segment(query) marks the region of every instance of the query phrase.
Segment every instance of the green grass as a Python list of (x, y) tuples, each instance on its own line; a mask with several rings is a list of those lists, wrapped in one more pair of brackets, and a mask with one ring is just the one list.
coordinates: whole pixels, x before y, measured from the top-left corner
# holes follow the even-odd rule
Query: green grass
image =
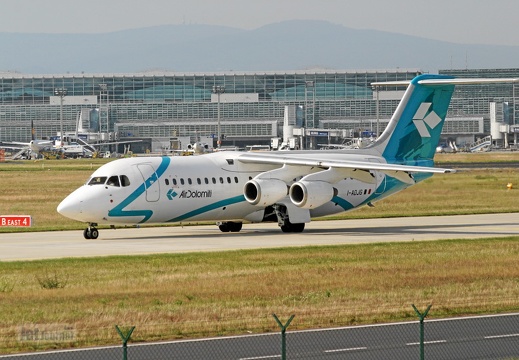
[[(437, 174), (425, 181), (404, 191), (378, 202), (374, 208), (366, 207), (331, 218), (335, 219), (393, 217), (402, 216), (424, 216), (458, 214), (514, 212), (519, 211), (516, 199), (519, 189), (519, 173), (513, 167), (496, 169), (481, 169), (458, 172), (454, 174)], [(0, 215), (32, 215), (34, 226), (28, 229), (16, 228), (0, 228), (0, 232), (45, 231), (83, 229), (84, 224), (60, 216), (56, 211), (57, 206), (66, 196), (85, 182), (92, 172), (111, 159), (81, 159), (77, 160), (64, 160), (30, 161), (0, 164)], [(519, 155), (515, 153), (497, 154), (487, 153), (485, 154), (472, 154), (480, 161), (488, 162), (497, 161), (514, 161)], [(471, 154), (447, 154), (441, 157), (441, 161), (449, 160), (464, 159)], [(510, 182), (516, 186), (509, 191), (506, 185)]]
[[(494, 239), (375, 244), (203, 253), (12, 262), (0, 263), (0, 353), (121, 343), (113, 325), (137, 326), (131, 341), (145, 341), (279, 331), (271, 314), (276, 313), (283, 322), (295, 314), (290, 330), (417, 319), (411, 304), (421, 309), (433, 303), (429, 318), (514, 311), (519, 310), (519, 237)], [(420, 184), (377, 203), (375, 208), (364, 208), (346, 214), (340, 218), (518, 212), (519, 177), (514, 168), (466, 171), (448, 175), (436, 175)], [(61, 199), (85, 181), (100, 162), (74, 160), (70, 162), (57, 161), (17, 164), (0, 164), (0, 214), (31, 214), (36, 224), (32, 230), (81, 229), (83, 224), (67, 220), (57, 214), (55, 208)], [(18, 329), (27, 324), (70, 326), (76, 330), (76, 338), (70, 342), (47, 343), (21, 342), (17, 340)], [(510, 182), (516, 185), (511, 191), (505, 186)]]
[(85, 227), (80, 223), (60, 216), (56, 211), (57, 206), (61, 200), (74, 190), (86, 182), (92, 172), (112, 159), (80, 159), (76, 160), (19, 161), (0, 163), (0, 215), (31, 215), (33, 220), (33, 227), (28, 229), (18, 228), (0, 228), (0, 232), (47, 231), (56, 230), (79, 229)]
[(512, 152), (492, 152), (470, 153), (452, 153), (436, 154), (434, 158), (437, 166), (445, 166), (450, 163), (468, 163), (472, 162), (489, 163), (506, 163), (517, 162), (519, 159), (519, 153), (514, 151)]
[[(279, 331), (270, 314), (275, 313), (283, 319), (295, 314), (290, 330), (322, 327), (351, 325), (416, 319), (411, 303), (422, 309), (433, 303), (428, 319), (450, 316), (516, 311), (519, 307), (519, 237), (494, 239), (332, 246), (241, 251), (79, 259), (69, 259), (0, 263), (0, 284), (8, 284), (6, 291), (0, 291), (0, 353), (30, 349), (35, 344), (16, 341), (17, 328), (25, 324), (68, 324), (76, 329), (77, 337), (73, 343), (42, 344), (42, 346), (61, 347), (112, 344), (120, 342), (113, 325), (136, 326), (133, 341), (143, 341)], [(43, 286), (42, 279), (61, 286)]]

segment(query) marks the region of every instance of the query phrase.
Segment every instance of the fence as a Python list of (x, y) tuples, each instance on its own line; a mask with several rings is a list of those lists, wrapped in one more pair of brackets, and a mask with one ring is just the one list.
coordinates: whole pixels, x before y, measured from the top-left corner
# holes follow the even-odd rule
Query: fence
[[(408, 322), (294, 331), (290, 331), (290, 324), (297, 324), (297, 315), (291, 315), (284, 318), (275, 314), (269, 317), (273, 323), (277, 325), (279, 331), (269, 333), (234, 336), (226, 336), (204, 339), (138, 343), (138, 327), (129, 327), (115, 326), (107, 331), (119, 338), (119, 345), (52, 351), (38, 351), (38, 349), (60, 346), (64, 347), (69, 342), (73, 348), (77, 329), (56, 324), (46, 327), (28, 326), (20, 328), (15, 341), (28, 342), (34, 352), (21, 354), (1, 355), (0, 359), (72, 359), (76, 360), (89, 359), (191, 359), (231, 359), (242, 360), (265, 359), (457, 359), (519, 359), (519, 313), (446, 319), (427, 320), (431, 306), (421, 310), (412, 305), (418, 320)], [(15, 339), (4, 339), (0, 342), (12, 341)]]

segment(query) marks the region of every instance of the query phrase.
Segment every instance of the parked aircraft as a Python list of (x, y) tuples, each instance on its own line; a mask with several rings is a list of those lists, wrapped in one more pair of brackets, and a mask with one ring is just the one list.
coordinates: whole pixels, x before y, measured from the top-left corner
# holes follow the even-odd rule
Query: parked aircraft
[(111, 142), (105, 142), (93, 144), (94, 143), (89, 143), (79, 138), (72, 139), (73, 143), (65, 142), (62, 144), (58, 139), (55, 143), (59, 144), (55, 146), (55, 150), (63, 153), (67, 157), (93, 157), (95, 153), (99, 153), (98, 152), (99, 147), (111, 145), (116, 144), (127, 144), (139, 142), (142, 142), (142, 140), (131, 140)]
[[(44, 151), (51, 151), (54, 143), (50, 140), (37, 139), (35, 130), (32, 119), (31, 121), (31, 141), (27, 143), (28, 142), (17, 142), (13, 141), (9, 142), (4, 142), (4, 144), (14, 145), (13, 148), (15, 147), (19, 149), (18, 153), (22, 153), (25, 151), (37, 155)], [(10, 147), (9, 145), (5, 147)]]
[(186, 148), (184, 149), (169, 150), (166, 152), (170, 154), (191, 155), (197, 155), (209, 153), (214, 151), (214, 149), (208, 144), (197, 141), (192, 144), (188, 144)]
[(243, 221), (256, 222), (270, 221), (277, 222), (283, 232), (301, 232), (312, 218), (344, 212), (373, 203), (430, 177), (434, 173), (450, 173), (454, 170), (433, 167), (433, 159), (455, 84), (476, 83), (476, 80), (456, 79), (439, 75), (421, 75), (411, 81), (388, 126), (375, 142), (361, 149), (273, 152), (238, 152), (234, 151), (216, 152), (195, 157), (165, 157), (120, 159), (104, 165), (94, 172), (86, 184), (74, 191), (59, 204), (57, 211), (66, 217), (88, 223), (84, 233), (86, 239), (98, 238), (97, 224), (117, 225), (185, 222), (196, 221), (216, 221), (222, 232), (236, 232), (241, 230)]

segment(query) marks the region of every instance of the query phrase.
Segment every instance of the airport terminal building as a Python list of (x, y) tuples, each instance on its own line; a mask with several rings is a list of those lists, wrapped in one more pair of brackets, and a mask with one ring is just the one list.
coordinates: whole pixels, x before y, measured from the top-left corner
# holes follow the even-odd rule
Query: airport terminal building
[[(193, 141), (198, 137), (212, 138), (216, 142), (219, 126), (223, 146), (244, 146), (250, 144), (269, 144), (272, 138), (283, 138), (283, 125), (288, 123), (293, 128), (299, 129), (302, 148), (316, 148), (318, 143), (335, 142), (366, 132), (371, 133), (382, 132), (397, 105), (406, 87), (382, 87), (375, 90), (370, 84), (374, 82), (409, 80), (423, 72), (418, 69), (400, 70), (375, 70), (355, 71), (315, 70), (276, 72), (173, 73), (27, 75), (16, 73), (0, 73), (0, 141), (29, 141), (32, 121), (38, 138), (51, 138), (60, 133), (74, 133), (78, 127), (83, 131), (98, 135), (97, 140), (143, 139), (132, 147), (136, 152), (157, 151), (172, 139), (190, 137)], [(517, 113), (515, 98), (517, 84), (458, 85), (452, 100), (443, 134), (444, 138), (462, 145), (497, 131), (505, 135), (492, 137), (499, 141), (516, 145), (515, 129)], [(441, 70), (440, 73), (461, 77), (483, 77), (488, 78), (519, 77), (519, 69), (468, 69), (464, 70)], [(498, 126), (490, 125), (497, 120)]]

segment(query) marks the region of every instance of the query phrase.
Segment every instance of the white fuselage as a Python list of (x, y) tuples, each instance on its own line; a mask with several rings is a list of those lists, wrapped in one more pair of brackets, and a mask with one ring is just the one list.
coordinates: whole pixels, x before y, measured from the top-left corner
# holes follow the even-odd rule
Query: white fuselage
[[(263, 221), (266, 206), (262, 204), (252, 204), (244, 198), (244, 185), (250, 180), (265, 174), (276, 174), (271, 170), (282, 169), (281, 165), (243, 163), (237, 159), (243, 152), (218, 152), (199, 156), (152, 157), (148, 158), (139, 157), (117, 160), (104, 165), (94, 172), (88, 182), (64, 199), (58, 207), (58, 212), (67, 217), (88, 223), (107, 224), (127, 224), (208, 221), (236, 221), (247, 220), (253, 222)], [(276, 202), (290, 206), (298, 211), (301, 219), (328, 215), (349, 210), (383, 195), (385, 188), (386, 176), (382, 173), (373, 171), (367, 173), (368, 181), (362, 181), (357, 178), (346, 177), (337, 180), (333, 185), (337, 192), (333, 199), (314, 208), (300, 209), (293, 205), (288, 195)], [(328, 159), (350, 157), (355, 160), (366, 160), (381, 162), (385, 160), (371, 156), (333, 152), (326, 155)], [(288, 188), (293, 182), (311, 174), (322, 173), (324, 169), (295, 168), (294, 178), (286, 182)], [(325, 153), (321, 152), (304, 152), (301, 156), (307, 159), (313, 154), (322, 158)], [(399, 184), (403, 188), (407, 185)]]

